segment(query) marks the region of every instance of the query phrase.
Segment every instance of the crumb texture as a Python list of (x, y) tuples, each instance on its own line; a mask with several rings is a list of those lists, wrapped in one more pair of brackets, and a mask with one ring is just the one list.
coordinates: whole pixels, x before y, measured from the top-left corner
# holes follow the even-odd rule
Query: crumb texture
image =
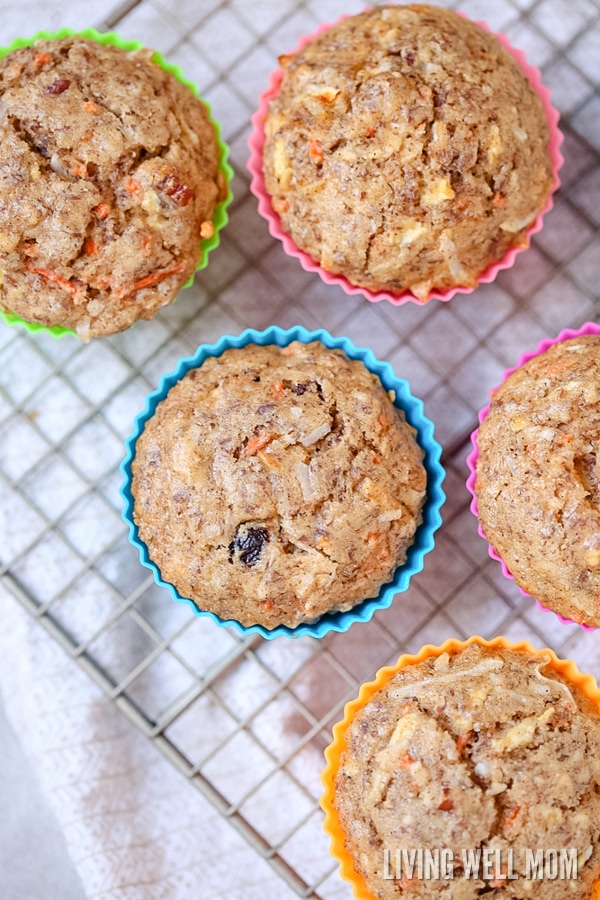
[(216, 136), (205, 107), (186, 86), (150, 60), (151, 50), (130, 51), (78, 38), (36, 41), (32, 46), (15, 50), (0, 60), (0, 307), (29, 321), (75, 329), (83, 340), (124, 330), (140, 318), (151, 318), (160, 307), (170, 302), (192, 274), (200, 259), (201, 239), (214, 230), (211, 218), (225, 185), (219, 172)]
[[(335, 781), (335, 802), (347, 838), (346, 845), (376, 898), (394, 900), (398, 897), (471, 900), (483, 895), (546, 900), (592, 898), (592, 885), (600, 875), (600, 765), (597, 752), (600, 730), (598, 711), (577, 688), (550, 667), (548, 655), (473, 645), (455, 654), (446, 653), (409, 666), (397, 674), (358, 711), (346, 734), (346, 746)], [(454, 878), (448, 881), (401, 877), (385, 879), (384, 848), (392, 851), (415, 848), (448, 848), (454, 852)], [(578, 848), (578, 878), (531, 881), (528, 877), (526, 848)], [(465, 877), (462, 850), (496, 849), (507, 870), (509, 857), (516, 879), (488, 878)]]
[(546, 606), (576, 621), (600, 627), (600, 335), (587, 335), (558, 343), (511, 374), (492, 398), (488, 414), (479, 429), (476, 492), (480, 521), (486, 537), (505, 561), (517, 584)]
[(305, 345), (295, 342), (284, 348), (252, 345), (211, 357), (173, 386), (138, 439), (133, 466), (134, 513), (140, 536), (165, 580), (203, 609), (246, 625), (295, 626), (329, 611), (344, 610), (377, 593), (405, 558), (420, 520), (426, 484), (423, 454), (412, 431), (377, 379), (363, 364), (317, 342)]
[(328, 271), (345, 275), (351, 283), (373, 290), (410, 291), (424, 302), (433, 289), (476, 285), (478, 276), (512, 246), (523, 244), (526, 231), (546, 203), (552, 185), (549, 133), (543, 105), (517, 62), (493, 35), (451, 11), (424, 5), (380, 7), (340, 21), (297, 53), (279, 59), (285, 72), (278, 96), (272, 101), (265, 125), (264, 170), (266, 186), (282, 224), (297, 245)]

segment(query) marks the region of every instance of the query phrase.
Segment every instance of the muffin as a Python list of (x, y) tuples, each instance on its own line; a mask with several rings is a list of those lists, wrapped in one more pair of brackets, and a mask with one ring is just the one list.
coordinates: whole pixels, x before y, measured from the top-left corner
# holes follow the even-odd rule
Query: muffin
[(130, 50), (73, 35), (16, 48), (0, 60), (0, 307), (27, 322), (72, 329), (84, 340), (125, 330), (139, 319), (148, 319), (172, 300), (192, 275), (201, 258), (201, 241), (214, 235), (214, 211), (226, 192), (225, 178), (220, 170), (218, 137), (203, 102), (171, 73), (153, 61), (152, 50)]
[[(412, 898), (476, 898), (487, 892), (510, 898), (538, 897), (542, 900), (596, 897), (594, 886), (600, 875), (600, 766), (597, 749), (600, 738), (599, 692), (591, 676), (582, 676), (572, 663), (558, 660), (550, 650), (535, 650), (528, 644), (512, 645), (500, 638), (490, 642), (475, 637), (466, 643), (449, 641), (441, 647), (426, 647), (415, 657), (402, 657), (395, 667), (381, 670), (375, 683), (363, 686), (358, 700), (348, 705), (344, 721), (334, 729), (334, 742), (327, 752), (328, 766), (324, 776), (326, 827), (333, 838), (333, 852), (342, 862), (342, 873), (360, 887), (356, 896), (389, 900), (406, 895)], [(416, 857), (427, 852), (445, 861), (427, 873)], [(535, 858), (542, 850), (542, 867), (534, 884)], [(469, 854), (479, 851), (480, 861), (469, 870)], [(552, 876), (554, 855), (561, 874)], [(487, 856), (492, 865), (486, 870), (481, 860)]]
[(518, 585), (548, 608), (569, 619), (596, 627), (600, 626), (600, 500), (598, 450), (600, 438), (600, 334), (583, 334), (554, 344), (513, 371), (493, 395), (476, 437), (478, 450), (474, 489), (481, 531), (504, 562)]
[(350, 284), (371, 292), (410, 292), (422, 303), (433, 293), (455, 288), (473, 288), (486, 270), (513, 248), (527, 243), (528, 231), (548, 202), (554, 181), (548, 121), (544, 104), (517, 61), (494, 34), (447, 9), (422, 5), (379, 7), (342, 20), (308, 40), (298, 52), (279, 58), (283, 71), (280, 87), (270, 103), (264, 124), (263, 170), (265, 187), (282, 227), (302, 253), (308, 254), (325, 272), (343, 275)]
[(293, 342), (285, 346), (246, 344), (207, 358), (173, 384), (136, 440), (132, 471), (133, 518), (150, 559), (159, 569), (161, 578), (200, 609), (247, 626), (259, 624), (270, 630), (282, 625), (293, 628), (327, 613), (348, 609), (379, 592), (406, 558), (421, 519), (426, 485), (423, 451), (403, 416), (377, 378), (360, 362), (317, 341)]

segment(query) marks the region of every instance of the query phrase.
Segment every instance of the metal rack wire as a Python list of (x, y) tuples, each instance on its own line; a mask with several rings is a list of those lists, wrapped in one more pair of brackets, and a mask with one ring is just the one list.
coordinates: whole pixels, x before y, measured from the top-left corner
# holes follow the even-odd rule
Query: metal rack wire
[[(4, 585), (159, 750), (231, 822), (301, 898), (349, 897), (329, 857), (318, 808), (322, 754), (345, 701), (381, 666), (425, 643), (474, 632), (524, 637), (576, 658), (581, 667), (600, 673), (598, 640), (537, 611), (500, 573), (476, 532), (464, 483), (468, 439), (480, 407), (503, 370), (540, 339), (599, 316), (600, 308), (600, 147), (597, 48), (600, 42), (600, 6), (597, 0), (504, 0), (445, 4), (487, 20), (540, 63), (563, 116), (566, 164), (556, 206), (530, 250), (493, 284), (446, 305), (393, 308), (348, 297), (301, 270), (269, 236), (249, 193), (245, 165), (249, 118), (277, 56), (318, 23), (361, 8), (359, 3), (264, 0), (258, 21), (245, 0), (200, 3), (193, 21), (158, 0), (121, 3), (98, 26), (123, 30), (155, 44), (201, 85), (232, 149), (235, 200), (221, 246), (193, 287), (154, 319), (116, 337), (88, 345), (0, 326), (0, 505), (8, 525), (0, 547), (0, 570)], [(407, 593), (368, 623), (321, 641), (245, 639), (197, 618), (157, 588), (128, 543), (118, 493), (123, 442), (146, 395), (181, 356), (225, 333), (270, 324), (322, 326), (368, 345), (410, 381), (436, 425), (445, 449), (447, 504), (437, 545)], [(234, 36), (223, 51), (222, 28)], [(276, 793), (278, 806), (266, 801)]]

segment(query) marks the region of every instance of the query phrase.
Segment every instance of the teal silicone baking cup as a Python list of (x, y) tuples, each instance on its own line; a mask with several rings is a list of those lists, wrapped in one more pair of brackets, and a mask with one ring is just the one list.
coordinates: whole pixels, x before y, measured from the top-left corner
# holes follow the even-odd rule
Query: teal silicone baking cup
[[(220, 232), (228, 222), (227, 208), (234, 198), (230, 186), (234, 176), (233, 170), (228, 162), (229, 148), (221, 136), (221, 126), (213, 117), (208, 103), (201, 95), (197, 85), (185, 77), (181, 67), (167, 61), (160, 52), (154, 50), (151, 60), (173, 76), (190, 90), (204, 105), (215, 131), (219, 153), (219, 166), (226, 183), (226, 197), (216, 206), (212, 219), (215, 230), (212, 236), (201, 241), (201, 258), (194, 272), (182, 288), (187, 288), (193, 283), (196, 272), (207, 267), (209, 253), (220, 245)], [(57, 40), (74, 36), (121, 48), (126, 51), (142, 50), (145, 45), (137, 40), (123, 38), (115, 32), (102, 33), (92, 28), (77, 30), (63, 28), (56, 32), (40, 31), (28, 38), (17, 37), (8, 45), (0, 48), (0, 59), (12, 51), (32, 44), (38, 40)], [(59, 325), (47, 326), (25, 320), (13, 313), (0, 310), (0, 319), (10, 325), (21, 325), (30, 333), (44, 332), (56, 337), (68, 335), (78, 337), (75, 331)]]
[[(334, 337), (324, 330), (309, 331), (299, 326), (285, 331), (273, 325), (264, 331), (247, 330), (238, 336), (224, 336), (216, 344), (200, 346), (194, 354), (181, 360), (174, 371), (164, 376), (156, 390), (148, 396), (144, 410), (135, 419), (133, 433), (126, 442), (126, 456), (121, 465), (123, 480), (120, 492), (124, 502), (123, 517), (129, 528), (129, 542), (138, 549), (141, 563), (152, 571), (157, 584), (167, 588), (174, 600), (188, 604), (195, 614), (207, 617), (220, 626), (230, 626), (242, 635), (259, 634), (268, 639), (283, 636), (290, 638), (309, 637), (321, 638), (331, 632), (345, 632), (354, 622), (368, 622), (376, 611), (390, 606), (395, 595), (406, 590), (412, 577), (423, 568), (425, 555), (434, 547), (434, 536), (441, 523), (440, 509), (446, 497), (442, 488), (445, 472), (440, 462), (441, 448), (434, 436), (434, 425), (424, 414), (422, 401), (413, 396), (406, 381), (396, 376), (390, 364), (377, 360), (371, 350), (357, 347), (346, 337)], [(408, 423), (415, 429), (417, 440), (424, 452), (424, 463), (427, 474), (427, 487), (422, 522), (419, 526), (405, 562), (396, 569), (392, 580), (382, 586), (377, 597), (364, 600), (348, 611), (325, 614), (313, 622), (301, 624), (294, 628), (281, 625), (269, 630), (261, 625), (243, 626), (235, 620), (225, 620), (211, 612), (199, 609), (191, 599), (182, 596), (172, 584), (163, 580), (159, 568), (151, 559), (146, 545), (140, 538), (134, 519), (134, 499), (131, 492), (132, 464), (136, 451), (136, 443), (146, 424), (174, 384), (181, 380), (191, 369), (198, 368), (207, 358), (221, 356), (228, 348), (240, 348), (249, 344), (285, 346), (294, 341), (307, 342), (319, 341), (329, 349), (340, 349), (351, 359), (361, 360), (369, 371), (378, 376), (386, 391), (395, 391), (395, 406), (403, 412)]]

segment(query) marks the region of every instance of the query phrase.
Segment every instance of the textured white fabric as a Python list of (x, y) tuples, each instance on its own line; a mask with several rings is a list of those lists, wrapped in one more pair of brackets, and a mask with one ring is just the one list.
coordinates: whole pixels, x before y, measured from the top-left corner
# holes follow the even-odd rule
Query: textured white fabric
[(140, 733), (18, 603), (0, 586), (2, 622), (0, 633), (0, 683), (9, 718), (34, 766), (49, 803), (63, 829), (69, 850), (88, 897), (98, 900), (289, 900), (296, 896), (246, 844), (240, 836)]

